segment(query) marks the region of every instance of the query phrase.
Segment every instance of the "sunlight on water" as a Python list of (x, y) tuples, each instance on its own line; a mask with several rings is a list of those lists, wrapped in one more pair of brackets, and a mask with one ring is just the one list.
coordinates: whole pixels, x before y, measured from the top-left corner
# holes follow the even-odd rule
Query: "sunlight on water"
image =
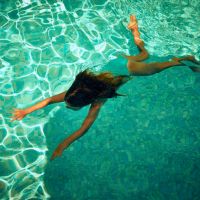
[[(54, 115), (60, 106), (51, 107), (48, 113), (43, 110), (37, 111), (19, 122), (10, 123), (10, 116), (13, 108), (22, 108), (27, 107), (45, 98), (66, 90), (71, 84), (78, 72), (89, 67), (100, 66), (98, 69), (119, 53), (137, 53), (137, 49), (132, 43), (132, 38), (126, 27), (131, 13), (136, 13), (138, 20), (141, 34), (151, 55), (156, 56), (180, 55), (192, 54), (200, 59), (200, 27), (199, 23), (200, 15), (200, 6), (199, 1), (171, 1), (167, 3), (160, 1), (131, 1), (125, 0), (121, 1), (89, 0), (84, 1), (28, 0), (13, 1), (0, 1), (0, 125), (0, 160), (0, 191), (0, 199), (46, 199), (50, 197), (45, 188), (43, 179), (44, 169), (47, 163), (46, 153), (47, 147), (45, 135), (43, 130), (44, 126)], [(186, 85), (192, 83), (196, 80), (187, 78)]]

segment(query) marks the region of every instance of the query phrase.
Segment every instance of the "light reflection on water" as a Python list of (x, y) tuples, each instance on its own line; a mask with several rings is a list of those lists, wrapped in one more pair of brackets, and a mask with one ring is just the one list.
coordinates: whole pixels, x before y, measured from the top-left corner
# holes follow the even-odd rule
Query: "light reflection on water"
[[(35, 197), (44, 199), (49, 197), (44, 185), (43, 178), (44, 168), (47, 163), (47, 159), (45, 155), (47, 148), (45, 135), (43, 131), (44, 126), (61, 107), (51, 107), (48, 114), (43, 110), (33, 113), (21, 122), (9, 123), (11, 109), (16, 107), (21, 108), (29, 106), (42, 99), (66, 90), (70, 85), (78, 72), (89, 67), (101, 70), (101, 66), (120, 53), (137, 53), (137, 49), (132, 43), (132, 38), (126, 27), (130, 13), (137, 13), (141, 34), (151, 55), (161, 56), (193, 54), (199, 59), (200, 55), (199, 45), (200, 41), (199, 33), (200, 27), (198, 20), (200, 16), (200, 9), (198, 1), (183, 1), (179, 3), (172, 1), (165, 3), (158, 1), (92, 1), (88, 0), (76, 2), (71, 1), (46, 1), (22, 0), (13, 4), (13, 0), (0, 2), (0, 38), (1, 42), (0, 49), (0, 104), (1, 108), (0, 119), (1, 143), (0, 147), (1, 163), (1, 173), (0, 186), (3, 192), (0, 197), (5, 198), (26, 199)], [(195, 83), (194, 79), (190, 77), (184, 81), (188, 84)]]

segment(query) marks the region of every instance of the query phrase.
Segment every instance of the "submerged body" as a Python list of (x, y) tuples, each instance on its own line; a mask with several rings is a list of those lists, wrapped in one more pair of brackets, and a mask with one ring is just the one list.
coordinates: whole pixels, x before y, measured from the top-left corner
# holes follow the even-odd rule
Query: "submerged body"
[[(21, 120), (28, 114), (34, 111), (42, 108), (50, 104), (64, 102), (66, 103), (66, 107), (74, 110), (78, 110), (84, 106), (90, 105), (90, 108), (88, 114), (79, 129), (59, 144), (52, 156), (51, 159), (53, 159), (61, 155), (64, 150), (73, 142), (77, 139), (84, 135), (87, 131), (92, 125), (97, 117), (99, 112), (101, 108), (108, 98), (112, 98), (116, 96), (120, 96), (116, 92), (118, 88), (129, 80), (131, 75), (138, 76), (146, 76), (158, 73), (170, 67), (177, 66), (184, 66), (180, 61), (187, 60), (199, 64), (193, 56), (187, 56), (180, 58), (173, 58), (172, 61), (160, 62), (148, 63), (142, 62), (149, 57), (149, 53), (144, 46), (144, 42), (141, 40), (136, 18), (133, 16), (130, 17), (130, 23), (128, 27), (131, 31), (133, 35), (135, 43), (137, 46), (140, 52), (137, 56), (130, 56), (124, 55), (114, 60), (106, 65), (119, 71), (118, 73), (124, 75), (114, 76), (110, 72), (106, 72), (96, 75), (90, 72), (86, 71), (82, 72), (77, 75), (76, 79), (68, 91), (65, 91), (57, 95), (48, 98), (28, 108), (21, 110), (16, 108), (13, 114), (12, 121), (17, 120)], [(198, 67), (188, 67), (195, 72), (200, 72)], [(117, 69), (117, 65), (119, 68)]]

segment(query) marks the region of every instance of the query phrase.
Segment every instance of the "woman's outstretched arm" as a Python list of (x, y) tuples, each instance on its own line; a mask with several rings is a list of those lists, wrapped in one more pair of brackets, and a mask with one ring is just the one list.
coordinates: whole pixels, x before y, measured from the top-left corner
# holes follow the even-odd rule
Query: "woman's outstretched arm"
[(55, 159), (56, 157), (61, 156), (61, 155), (65, 148), (67, 148), (69, 145), (82, 136), (87, 132), (94, 122), (97, 117), (100, 110), (100, 109), (105, 102), (105, 101), (103, 102), (93, 103), (90, 108), (89, 112), (80, 129), (78, 129), (78, 130), (68, 137), (63, 141), (58, 146), (54, 152), (51, 158), (51, 160)]
[(61, 102), (65, 101), (64, 100), (64, 97), (66, 93), (66, 92), (66, 91), (59, 94), (45, 99), (41, 101), (30, 107), (23, 109), (14, 109), (14, 110), (13, 114), (12, 119), (11, 121), (20, 120), (24, 118), (27, 114), (34, 112), (34, 111), (42, 108), (50, 104)]

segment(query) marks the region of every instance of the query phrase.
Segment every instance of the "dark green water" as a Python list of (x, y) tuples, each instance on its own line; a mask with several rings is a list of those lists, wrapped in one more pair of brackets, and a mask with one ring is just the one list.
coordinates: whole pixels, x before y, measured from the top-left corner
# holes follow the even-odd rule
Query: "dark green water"
[(25, 108), (43, 99), (64, 91), (69, 87), (78, 72), (88, 67), (97, 71), (101, 71), (103, 65), (113, 59), (118, 53), (133, 54), (138, 53), (131, 34), (126, 28), (131, 12), (137, 15), (141, 35), (151, 56), (147, 62), (167, 60), (173, 56), (181, 56), (191, 54), (200, 59), (200, 39), (199, 35), (200, 25), (200, 9), (198, 1), (119, 1), (80, 1), (32, 0), (8, 1), (0, 0), (0, 7), (0, 178), (0, 199), (26, 199), (79, 200), (200, 200), (200, 115), (200, 75), (194, 73), (186, 67), (180, 67), (172, 68), (155, 75), (147, 77), (136, 77), (131, 81), (121, 88), (119, 92), (128, 96), (110, 100), (104, 105), (96, 122), (86, 135), (70, 146), (61, 157), (51, 162), (49, 159), (54, 150), (62, 140), (79, 128), (89, 108), (86, 107), (77, 112), (66, 109), (64, 104), (51, 105), (31, 114), (21, 121), (10, 122), (11, 108)]

